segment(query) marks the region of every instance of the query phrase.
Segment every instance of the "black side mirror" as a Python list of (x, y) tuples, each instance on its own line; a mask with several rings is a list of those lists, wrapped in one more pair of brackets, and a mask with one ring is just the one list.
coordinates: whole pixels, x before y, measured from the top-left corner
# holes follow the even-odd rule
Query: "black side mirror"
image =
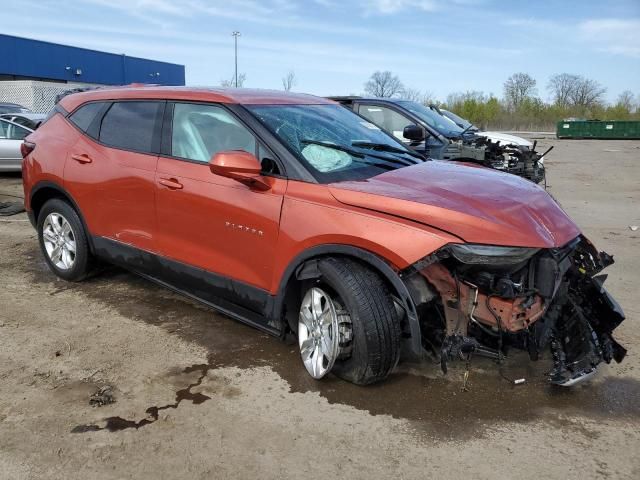
[(403, 128), (403, 137), (409, 140), (418, 142), (424, 140), (426, 136), (425, 132), (423, 128), (417, 125), (409, 125)]

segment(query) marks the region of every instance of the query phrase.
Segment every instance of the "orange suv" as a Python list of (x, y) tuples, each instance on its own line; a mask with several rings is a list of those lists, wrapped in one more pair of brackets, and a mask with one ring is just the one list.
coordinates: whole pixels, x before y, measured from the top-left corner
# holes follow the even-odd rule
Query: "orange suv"
[(404, 359), (438, 358), (445, 373), (448, 362), (474, 355), (489, 356), (501, 364), (508, 347), (526, 349), (533, 360), (550, 351), (554, 364), (548, 380), (568, 386), (591, 377), (600, 361), (622, 360), (626, 351), (611, 336), (625, 314), (601, 285), (605, 277), (596, 275), (613, 260), (596, 250), (544, 189), (511, 175), (471, 165), (425, 160), (365, 119), (331, 101), (313, 96), (264, 91), (154, 87), (96, 89), (63, 97), (45, 123), (22, 145), (25, 204), (47, 263), (56, 275), (71, 282), (85, 279), (97, 259), (114, 263), (276, 336), (297, 338), (303, 365), (316, 380), (331, 372), (358, 385), (383, 380)]

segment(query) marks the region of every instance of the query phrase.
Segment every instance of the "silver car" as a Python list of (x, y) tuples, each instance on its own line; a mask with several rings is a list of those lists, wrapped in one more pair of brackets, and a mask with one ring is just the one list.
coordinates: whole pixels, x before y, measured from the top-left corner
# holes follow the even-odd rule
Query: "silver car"
[(47, 115), (42, 113), (37, 113), (27, 112), (25, 113), (6, 113), (0, 114), (0, 118), (3, 118), (15, 123), (33, 130), (37, 129), (40, 124), (46, 119)]
[(33, 130), (17, 123), (11, 121), (5, 118), (0, 118), (0, 172), (17, 172), (21, 171), (22, 163), (22, 157), (20, 149), (22, 143), (25, 137), (30, 134)]

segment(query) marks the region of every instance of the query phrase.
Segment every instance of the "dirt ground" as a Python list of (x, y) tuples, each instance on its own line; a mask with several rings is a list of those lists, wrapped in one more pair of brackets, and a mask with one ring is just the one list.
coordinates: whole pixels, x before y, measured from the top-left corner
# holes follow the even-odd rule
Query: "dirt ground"
[[(317, 382), (307, 377), (295, 348), (116, 268), (108, 268), (84, 284), (68, 284), (50, 274), (38, 249), (35, 233), (24, 214), (0, 218), (0, 479), (223, 478), (393, 478), (543, 479), (640, 478), (640, 308), (637, 303), (640, 280), (640, 230), (632, 231), (628, 226), (640, 224), (640, 141), (561, 141), (546, 137), (539, 144), (557, 146), (547, 160), (549, 190), (599, 248), (615, 255), (616, 264), (608, 268), (607, 286), (626, 311), (627, 318), (615, 335), (630, 351), (623, 364), (602, 367), (598, 377), (589, 384), (572, 389), (550, 388), (543, 379), (546, 364), (531, 364), (521, 355), (509, 356), (507, 373), (527, 378), (526, 384), (514, 387), (501, 379), (491, 361), (473, 360), (469, 391), (461, 392), (463, 368), (459, 365), (443, 377), (437, 365), (401, 365), (385, 384), (358, 388), (332, 377)], [(20, 176), (0, 173), (0, 193), (22, 195)], [(90, 394), (110, 385), (116, 403), (98, 407), (90, 405)]]

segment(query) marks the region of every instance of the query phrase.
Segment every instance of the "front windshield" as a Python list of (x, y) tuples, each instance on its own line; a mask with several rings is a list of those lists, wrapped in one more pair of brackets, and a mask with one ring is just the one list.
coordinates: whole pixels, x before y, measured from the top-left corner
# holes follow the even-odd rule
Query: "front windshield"
[(461, 128), (449, 119), (441, 115), (437, 112), (428, 107), (416, 102), (410, 101), (400, 101), (399, 104), (411, 112), (427, 124), (442, 134), (448, 137), (454, 137), (462, 133), (464, 129)]
[(421, 162), (422, 158), (382, 131), (372, 123), (339, 105), (324, 104), (320, 105), (255, 105), (247, 107), (265, 126), (271, 130), (308, 169), (319, 183), (331, 183), (341, 181), (366, 179), (379, 174)]
[(472, 126), (472, 123), (465, 119), (459, 116), (452, 112), (445, 110), (441, 110), (442, 114), (446, 117), (448, 118), (462, 128), (465, 129)]

